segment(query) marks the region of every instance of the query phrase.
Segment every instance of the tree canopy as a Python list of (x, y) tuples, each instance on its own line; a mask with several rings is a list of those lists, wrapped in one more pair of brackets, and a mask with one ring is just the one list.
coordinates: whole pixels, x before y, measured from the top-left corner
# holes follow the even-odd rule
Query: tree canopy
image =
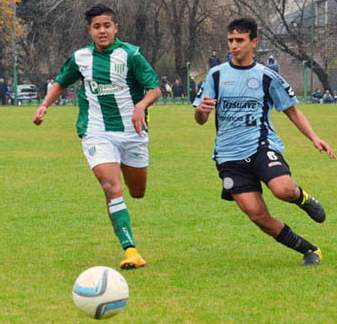
[[(227, 50), (226, 41), (226, 26), (231, 19), (240, 16), (252, 16), (259, 22), (260, 33), (271, 49), (286, 53), (300, 64), (304, 61), (312, 63), (308, 66), (316, 73), (324, 88), (331, 88), (328, 72), (331, 63), (336, 61), (336, 40), (337, 18), (332, 19), (321, 28), (314, 23), (314, 33), (310, 33), (310, 26), (305, 18), (311, 3), (307, 0), (285, 1), (267, 0), (210, 0), (206, 1), (196, 0), (105, 0), (105, 4), (113, 8), (117, 13), (120, 39), (139, 45), (150, 62), (156, 67), (160, 74), (171, 73), (170, 78), (180, 77), (185, 82), (186, 63), (190, 62), (196, 71), (206, 71), (207, 61), (212, 50), (217, 50), (223, 60)], [(20, 79), (38, 83), (56, 74), (64, 60), (72, 51), (85, 45), (89, 40), (85, 30), (84, 12), (93, 5), (92, 0), (17, 0), (17, 47)], [(0, 76), (10, 77), (12, 61), (13, 0), (0, 0)], [(319, 7), (313, 14), (315, 22), (320, 20)], [(337, 4), (336, 0), (326, 0), (330, 2)], [(290, 14), (297, 16), (294, 20)], [(337, 7), (329, 15), (337, 11)], [(309, 38), (314, 34), (314, 39)]]

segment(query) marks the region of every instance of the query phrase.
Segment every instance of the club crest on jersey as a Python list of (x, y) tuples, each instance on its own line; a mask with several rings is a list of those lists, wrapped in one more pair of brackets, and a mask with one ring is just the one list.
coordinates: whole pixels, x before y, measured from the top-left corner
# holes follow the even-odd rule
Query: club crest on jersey
[(119, 74), (123, 74), (125, 70), (125, 65), (124, 63), (120, 64), (116, 64), (118, 63), (114, 64), (114, 68), (115, 72)]
[(96, 148), (93, 144), (93, 146), (90, 146), (88, 150), (90, 156), (94, 156), (96, 152)]
[(248, 88), (256, 90), (260, 87), (260, 82), (257, 78), (251, 77), (253, 78), (249, 78), (247, 81), (247, 84)]

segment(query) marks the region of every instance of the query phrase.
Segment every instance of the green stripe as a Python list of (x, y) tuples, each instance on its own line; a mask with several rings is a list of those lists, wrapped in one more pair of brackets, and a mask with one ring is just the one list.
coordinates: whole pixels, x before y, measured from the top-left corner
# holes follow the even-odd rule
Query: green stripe
[[(116, 100), (114, 95), (106, 95), (104, 96), (98, 96), (98, 100), (102, 111), (105, 128), (106, 131), (124, 131), (124, 126), (122, 120)], [(110, 55), (103, 54), (95, 52), (93, 59), (93, 80), (100, 84), (111, 84), (110, 77)]]
[(144, 96), (145, 91), (144, 87), (143, 87), (139, 84), (137, 82), (132, 74), (133, 73), (129, 70), (128, 69), (127, 78), (127, 84), (130, 90), (131, 97), (134, 104), (135, 104), (142, 100)]
[(120, 201), (122, 202), (115, 203), (111, 203), (110, 202), (109, 207), (113, 206), (117, 206), (123, 204), (124, 204), (124, 200)]
[(79, 136), (80, 136), (84, 135), (87, 129), (88, 123), (88, 115), (89, 105), (87, 97), (85, 93), (84, 85), (82, 85), (79, 94), (78, 98), (79, 100), (79, 112), (76, 125), (77, 127), (77, 132)]

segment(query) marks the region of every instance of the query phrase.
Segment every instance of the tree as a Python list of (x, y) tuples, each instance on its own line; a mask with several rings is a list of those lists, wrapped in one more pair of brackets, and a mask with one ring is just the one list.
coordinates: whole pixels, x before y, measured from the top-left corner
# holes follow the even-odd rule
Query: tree
[(174, 45), (174, 53), (176, 69), (177, 74), (184, 83), (186, 79), (186, 63), (193, 61), (196, 55), (196, 51), (206, 19), (210, 17), (210, 9), (213, 5), (213, 11), (216, 7), (216, 1), (212, 0), (205, 2), (198, 0), (162, 0), (169, 20), (171, 34)]
[[(54, 76), (67, 56), (74, 50), (86, 45), (90, 39), (85, 32), (84, 12), (93, 5), (91, 0), (23, 0), (19, 13), (27, 27), (27, 32), (20, 45), (25, 61), (23, 65), (25, 69), (24, 73), (27, 79), (37, 83), (42, 83), (46, 78)], [(124, 40), (140, 45), (151, 63), (155, 65), (167, 48), (163, 40), (165, 33), (163, 29), (165, 25), (161, 23), (163, 13), (162, 0), (131, 0), (127, 2), (120, 0), (105, 1), (116, 13), (123, 41)]]
[(73, 50), (87, 43), (87, 37), (84, 30), (85, 24), (83, 18), (83, 13), (90, 4), (90, 0), (75, 0), (71, 1), (67, 0), (33, 0), (23, 0), (17, 12), (25, 23), (26, 29), (26, 33), (24, 38), (20, 43), (22, 60), (21, 64), (23, 71), (23, 78), (28, 80), (37, 84), (42, 84), (47, 78), (55, 76), (61, 65)]
[(130, 42), (139, 45), (143, 50), (145, 55), (152, 65), (156, 66), (157, 63), (163, 55), (170, 47), (169, 33), (167, 31), (163, 4), (163, 0), (145, 0), (141, 1), (135, 0), (126, 2), (121, 1), (118, 15), (120, 23), (120, 32), (123, 38), (128, 40)]
[(244, 0), (234, 0), (236, 7), (232, 8), (235, 13), (242, 12), (254, 17), (258, 22), (260, 29), (260, 33), (274, 46), (281, 51), (290, 55), (300, 62), (308, 62), (308, 65), (317, 76), (321, 83), (324, 89), (331, 89), (327, 68), (323, 60), (317, 55), (318, 49), (325, 48), (325, 42), (330, 41), (329, 30), (334, 30), (336, 27), (336, 17), (331, 19), (331, 24), (325, 26), (325, 32), (323, 36), (316, 31), (316, 23), (318, 18), (314, 6), (315, 2), (306, 0), (297, 0), (290, 3), (286, 0), (279, 1), (275, 0), (256, 1)]
[[(2, 77), (9, 78), (10, 72), (12, 68), (12, 60), (7, 58), (12, 58), (13, 43), (12, 45), (13, 37), (13, 0), (1, 0), (0, 5), (0, 72), (1, 70), (0, 76)], [(16, 23), (16, 36), (19, 40), (23, 35), (24, 29), (21, 20), (17, 18)], [(20, 4), (21, 0), (16, 0), (16, 5)]]

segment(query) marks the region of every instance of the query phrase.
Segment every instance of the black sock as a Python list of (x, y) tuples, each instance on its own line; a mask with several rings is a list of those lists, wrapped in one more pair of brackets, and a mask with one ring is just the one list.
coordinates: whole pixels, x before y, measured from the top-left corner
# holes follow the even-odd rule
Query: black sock
[(318, 249), (318, 248), (307, 241), (303, 238), (292, 231), (290, 227), (289, 227), (285, 224), (284, 228), (283, 228), (279, 234), (275, 239), (280, 243), (286, 246), (303, 254), (305, 254), (309, 252), (310, 251), (314, 251)]
[(123, 246), (123, 250), (127, 250), (129, 248), (135, 248), (135, 245), (128, 245), (124, 247)]
[(302, 204), (304, 195), (303, 196), (303, 191), (301, 187), (298, 187), (300, 192), (300, 194), (298, 198), (292, 201), (289, 202), (295, 204), (299, 206)]

